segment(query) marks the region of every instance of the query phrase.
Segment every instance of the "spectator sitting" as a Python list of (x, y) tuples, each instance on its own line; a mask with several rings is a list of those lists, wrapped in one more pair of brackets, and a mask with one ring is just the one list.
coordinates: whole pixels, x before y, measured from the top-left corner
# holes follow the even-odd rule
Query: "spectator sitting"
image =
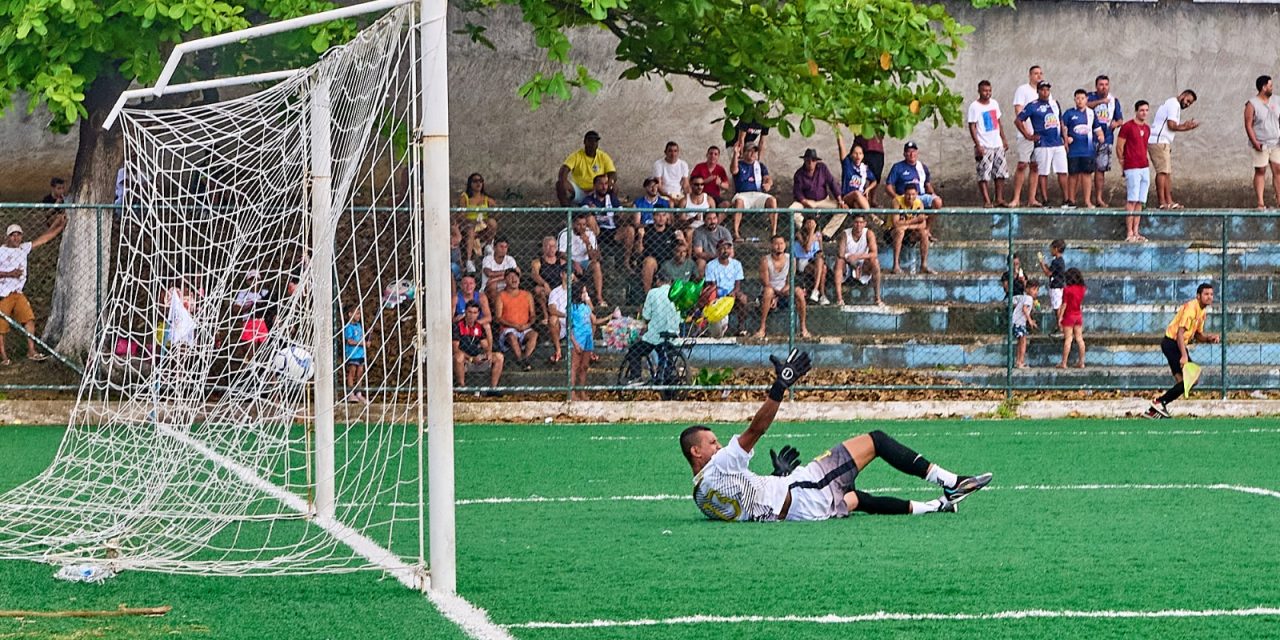
[(487, 295), (491, 298), (506, 287), (504, 276), (509, 269), (518, 269), (518, 264), (513, 256), (509, 255), (509, 241), (504, 237), (495, 238), (493, 253), (485, 256), (482, 262), (482, 287)]
[(497, 294), (495, 313), (500, 329), (499, 339), (503, 350), (511, 353), (516, 363), (526, 371), (533, 369), (530, 360), (537, 344), (538, 334), (533, 328), (534, 320), (534, 303), (532, 295), (528, 292), (520, 289), (520, 273), (518, 269), (508, 269), (504, 276), (506, 283), (505, 288)]
[(884, 241), (893, 246), (893, 274), (903, 274), (900, 264), (900, 255), (903, 244), (911, 245), (920, 244), (921, 273), (935, 273), (927, 265), (928, 251), (931, 239), (928, 216), (923, 214), (924, 205), (917, 192), (918, 187), (915, 182), (907, 182), (902, 185), (903, 194), (894, 198), (894, 207), (896, 211), (885, 224)]
[(463, 238), (463, 247), (469, 260), (484, 253), (483, 246), (493, 242), (498, 233), (499, 225), (493, 214), (485, 210), (497, 206), (496, 200), (489, 195), (485, 189), (485, 179), (480, 173), (474, 173), (469, 176), (466, 188), (459, 194), (458, 206), (464, 210), (457, 219)]
[(610, 156), (598, 147), (600, 136), (596, 131), (589, 131), (584, 135), (583, 148), (572, 153), (565, 159), (560, 168), (556, 186), (556, 195), (561, 206), (579, 205), (592, 190), (596, 176), (606, 176), (608, 183), (607, 191), (611, 191), (617, 180), (616, 168)]
[[(912, 183), (916, 185), (917, 196), (924, 209), (941, 209), (943, 205), (941, 197), (936, 194), (931, 179), (931, 173), (925, 164), (919, 160), (919, 153), (918, 146), (913, 142), (907, 142), (904, 146), (904, 160), (896, 163), (891, 168), (885, 181), (886, 190), (892, 198), (897, 198), (905, 194), (907, 184)], [(931, 216), (926, 216), (931, 229), (932, 221)]]
[(812, 217), (806, 217), (800, 229), (796, 230), (796, 236), (792, 249), (797, 265), (799, 281), (802, 287), (810, 292), (810, 301), (827, 306), (830, 302), (825, 293), (827, 266), (822, 250), (822, 239), (817, 230), (817, 220)]
[(705, 271), (706, 264), (718, 257), (720, 243), (727, 241), (732, 242), (732, 236), (727, 228), (720, 226), (719, 222), (720, 216), (716, 211), (710, 210), (704, 213), (704, 225), (696, 229), (693, 234), (692, 255), (697, 265), (697, 269), (700, 273)]
[(480, 307), (476, 302), (468, 302), (465, 306), (462, 318), (455, 322), (453, 329), (452, 349), (453, 353), (455, 385), (466, 386), (465, 375), (468, 369), (481, 369), (487, 367), (490, 371), (490, 388), (496, 388), (501, 375), (504, 363), (503, 354), (493, 352), (491, 340), (487, 336), (489, 331), (479, 323)]
[(42, 203), (47, 204), (64, 204), (66, 191), (67, 187), (66, 180), (60, 177), (53, 177), (50, 182), (50, 193), (43, 197)]
[[(814, 149), (806, 149), (801, 157), (803, 164), (793, 175), (793, 191), (794, 201), (789, 208), (794, 210), (805, 209), (836, 209), (841, 207), (841, 193), (830, 171)], [(828, 233), (824, 228), (824, 236), (833, 235), (843, 222), (844, 216), (832, 216), (830, 222), (834, 225)], [(802, 224), (805, 215), (797, 211), (793, 216), (798, 227)]]
[(542, 239), (540, 254), (532, 260), (530, 274), (535, 283), (534, 292), (535, 300), (539, 307), (544, 323), (549, 323), (550, 316), (547, 304), (548, 297), (552, 289), (562, 283), (567, 264), (566, 259), (558, 252), (556, 237), (547, 236)]
[(835, 288), (838, 305), (845, 306), (842, 284), (847, 281), (864, 285), (873, 282), (875, 301), (875, 305), (883, 305), (881, 294), (881, 271), (878, 259), (878, 246), (875, 234), (869, 231), (865, 214), (856, 212), (853, 216), (853, 225), (851, 229), (845, 229), (840, 239), (836, 267)]
[(459, 280), (458, 289), (455, 295), (454, 314), (454, 322), (460, 322), (463, 318), (467, 304), (476, 303), (480, 311), (477, 322), (485, 329), (487, 339), (492, 343), (492, 315), (488, 296), (482, 295), (478, 290), (476, 276), (472, 273), (464, 273)]
[(665, 274), (671, 282), (682, 280), (694, 282), (701, 279), (697, 265), (690, 257), (689, 245), (680, 242), (675, 245), (672, 257), (662, 262), (658, 271)]
[(787, 252), (787, 241), (783, 235), (775, 235), (771, 240), (771, 252), (760, 259), (759, 272), (763, 287), (761, 299), (760, 318), (760, 327), (754, 337), (763, 338), (766, 334), (768, 313), (775, 308), (785, 308), (793, 296), (800, 325), (801, 336), (805, 338), (812, 337), (807, 328), (807, 309), (804, 289), (799, 286), (793, 287), (790, 281), (792, 262), (792, 258)]
[(701, 179), (704, 184), (704, 193), (712, 198), (711, 207), (722, 207), (727, 205), (726, 191), (730, 188), (729, 177), (723, 166), (719, 164), (721, 153), (719, 146), (712, 145), (708, 149), (706, 155), (706, 161), (695, 165), (690, 174), (691, 189), (695, 180)]
[(589, 269), (600, 306), (607, 307), (608, 303), (603, 298), (603, 273), (601, 265), (601, 257), (596, 236), (589, 227), (588, 222), (592, 217), (588, 212), (582, 212), (574, 216), (571, 228), (562, 230), (559, 235), (557, 245), (560, 253), (569, 257), (575, 279), (584, 277)]
[(844, 140), (837, 131), (837, 145), (841, 156), (842, 178), (841, 184), (842, 200), (846, 207), (868, 209), (870, 205), (867, 194), (873, 189), (877, 183), (878, 177), (864, 161), (865, 151), (861, 145), (853, 144), (846, 154)]
[[(1014, 275), (1012, 287), (1012, 296), (1022, 295), (1025, 291), (1026, 276), (1022, 267), (1019, 253), (1014, 253), (1012, 257), (1012, 262)], [(1010, 273), (1007, 269), (1000, 277), (1000, 283), (1005, 293), (1006, 299), (1010, 296)]]
[(679, 158), (680, 150), (679, 145), (672, 140), (665, 144), (664, 158), (655, 161), (653, 167), (653, 175), (659, 182), (658, 192), (669, 200), (672, 206), (679, 208), (684, 207), (689, 188), (689, 179), (690, 171), (687, 162)]
[[(741, 156), (735, 147), (731, 162), (734, 169), (735, 194), (732, 207), (742, 209), (777, 208), (777, 199), (768, 193), (773, 187), (773, 180), (767, 168), (759, 159), (759, 148), (753, 144), (747, 144)], [(741, 240), (740, 227), (743, 213), (739, 211), (734, 214), (733, 231), (732, 236), (735, 242)], [(770, 213), (771, 235), (776, 234), (777, 224), (777, 213)]]
[(618, 212), (614, 209), (620, 205), (617, 198), (609, 190), (610, 184), (605, 176), (596, 176), (593, 192), (583, 200), (582, 205), (587, 208), (595, 209), (594, 216), (588, 222), (593, 228), (601, 245), (610, 245), (623, 249), (624, 264), (628, 270), (634, 270), (631, 260), (636, 236), (633, 214), (626, 212)]
[(673, 205), (659, 193), (659, 179), (651, 177), (645, 179), (643, 183), (644, 196), (635, 200), (635, 207), (642, 210), (640, 214), (640, 222), (641, 228), (639, 236), (643, 238), (643, 228), (654, 223), (654, 209), (669, 209)]
[(260, 274), (258, 269), (249, 269), (245, 274), (245, 287), (236, 293), (232, 306), (232, 313), (243, 320), (249, 318), (255, 306), (266, 299), (269, 293), (265, 287), (260, 286), (259, 281)]
[[(741, 318), (747, 304), (747, 297), (742, 291), (742, 282), (745, 277), (742, 265), (734, 256), (734, 243), (729, 240), (723, 240), (717, 245), (718, 258), (707, 263), (705, 269), (705, 280), (716, 284), (718, 298), (733, 296), (736, 300), (733, 309), (730, 315), (737, 318), (738, 335), (745, 335)], [(727, 320), (721, 327), (720, 335), (723, 336), (728, 325)]]
[(654, 349), (665, 340), (663, 333), (679, 334), (681, 314), (669, 298), (671, 281), (665, 273), (659, 272), (656, 276), (656, 286), (649, 290), (641, 311), (641, 316), (646, 322), (645, 331), (636, 342), (632, 344), (623, 360), (630, 365), (628, 379), (637, 381), (641, 376), (641, 365)]
[(548, 325), (554, 348), (554, 354), (548, 358), (548, 362), (553, 365), (562, 361), (563, 356), (561, 345), (566, 336), (568, 295), (562, 278), (551, 290), (547, 297)]
[[(28, 275), (28, 256), (32, 250), (53, 240), (67, 226), (66, 214), (58, 213), (52, 217), (50, 227), (33, 241), (23, 243), (23, 230), (18, 224), (12, 224), (7, 228), (5, 245), (0, 246), (0, 311), (24, 327), (27, 333), (28, 360), (38, 362), (46, 360), (48, 356), (37, 351), (32, 337), (36, 331), (34, 323), (35, 316), (29, 301), (23, 291)], [(5, 341), (10, 330), (10, 322), (0, 320), (0, 365), (8, 366), (11, 362), (6, 351)]]
[(671, 213), (659, 210), (654, 212), (654, 224), (643, 236), (640, 252), (642, 261), (641, 278), (643, 290), (648, 291), (652, 286), (654, 275), (662, 263), (675, 255), (675, 247), (683, 242), (683, 236), (675, 228), (671, 221)]
[(450, 266), (452, 278), (456, 281), (464, 271), (475, 270), (464, 268), (464, 264), (470, 264), (473, 268), (474, 264), (468, 260), (464, 262), (463, 255), (462, 240), (463, 236), (458, 222), (451, 222), (450, 227)]
[(702, 226), (702, 212), (718, 206), (715, 198), (705, 192), (706, 178), (700, 177), (695, 177), (690, 180), (691, 192), (687, 199), (686, 208), (696, 210), (675, 215), (674, 224), (683, 234), (686, 243), (693, 245), (693, 234), (695, 229)]

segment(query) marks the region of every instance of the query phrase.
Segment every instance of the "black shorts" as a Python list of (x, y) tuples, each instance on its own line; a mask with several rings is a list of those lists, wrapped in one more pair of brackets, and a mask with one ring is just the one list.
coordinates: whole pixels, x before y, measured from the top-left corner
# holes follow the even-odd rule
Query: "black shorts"
[(602, 227), (598, 235), (598, 239), (601, 244), (607, 244), (612, 245), (616, 244), (615, 234), (616, 232), (616, 228), (607, 229)]
[(882, 180), (885, 158), (884, 153), (880, 152), (866, 151), (864, 148), (864, 161), (872, 173), (878, 180)]
[[(913, 246), (919, 243), (920, 238), (919, 231), (915, 229), (911, 229), (904, 232), (903, 239), (903, 246)], [(893, 238), (892, 229), (884, 229), (882, 235), (883, 244), (892, 247), (893, 243)]]
[(485, 352), (479, 340), (473, 341), (461, 340), (459, 343), (459, 349), (468, 356), (477, 356)]
[(1181, 375), (1182, 371), (1181, 357), (1181, 353), (1176, 340), (1164, 336), (1161, 345), (1161, 349), (1167, 360), (1172, 373), (1176, 376)]
[(1094, 156), (1086, 157), (1068, 157), (1067, 162), (1068, 170), (1068, 174), (1073, 175), (1078, 175), (1092, 173), (1095, 171), (1096, 164)]

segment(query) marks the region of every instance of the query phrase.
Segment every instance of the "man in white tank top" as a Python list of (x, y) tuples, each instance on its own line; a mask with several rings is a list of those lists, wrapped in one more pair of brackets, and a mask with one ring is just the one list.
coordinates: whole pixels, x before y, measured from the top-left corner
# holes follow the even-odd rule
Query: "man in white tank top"
[(1273, 87), (1272, 77), (1263, 74), (1256, 79), (1257, 95), (1246, 102), (1244, 113), (1245, 130), (1251, 147), (1252, 163), (1254, 169), (1253, 184), (1257, 200), (1256, 205), (1259, 210), (1266, 209), (1265, 194), (1265, 176), (1269, 166), (1271, 170), (1273, 186), (1280, 201), (1280, 137), (1280, 101), (1272, 101)]
[(845, 305), (842, 286), (846, 279), (859, 285), (872, 283), (876, 305), (884, 305), (881, 296), (881, 273), (878, 257), (878, 248), (875, 234), (868, 231), (866, 216), (856, 212), (853, 216), (853, 226), (844, 230), (840, 237), (837, 259), (835, 286), (838, 305)]
[(812, 337), (807, 328), (807, 307), (804, 289), (798, 286), (792, 287), (791, 282), (792, 257), (787, 251), (787, 242), (784, 236), (779, 234), (771, 238), (771, 252), (760, 259), (760, 275), (763, 286), (761, 301), (761, 312), (760, 327), (754, 337), (765, 338), (768, 316), (772, 308), (785, 309), (791, 298), (794, 298), (801, 336), (805, 338)]

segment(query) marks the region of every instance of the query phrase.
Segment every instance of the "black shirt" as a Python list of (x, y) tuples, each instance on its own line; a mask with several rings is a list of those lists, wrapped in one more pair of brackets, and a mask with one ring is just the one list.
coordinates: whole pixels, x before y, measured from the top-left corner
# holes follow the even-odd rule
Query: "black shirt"
[(681, 234), (669, 223), (664, 231), (659, 231), (656, 226), (650, 227), (645, 231), (643, 257), (654, 257), (659, 264), (673, 257)]

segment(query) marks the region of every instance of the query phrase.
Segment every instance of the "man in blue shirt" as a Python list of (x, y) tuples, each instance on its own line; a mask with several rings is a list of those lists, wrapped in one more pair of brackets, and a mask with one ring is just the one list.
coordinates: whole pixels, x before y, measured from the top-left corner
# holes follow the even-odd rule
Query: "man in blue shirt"
[[(741, 156), (735, 146), (731, 162), (735, 192), (732, 202), (734, 208), (742, 209), (777, 208), (777, 199), (768, 193), (773, 188), (773, 180), (766, 166), (760, 160), (760, 149), (754, 144), (747, 144)], [(732, 233), (735, 241), (741, 241), (740, 227), (743, 213), (739, 212), (734, 214)], [(771, 235), (776, 233), (778, 214), (770, 213)]]
[(1103, 128), (1104, 136), (1103, 142), (1097, 146), (1095, 157), (1095, 171), (1093, 183), (1094, 199), (1098, 206), (1104, 208), (1109, 207), (1104, 196), (1105, 176), (1111, 165), (1111, 156), (1115, 132), (1123, 123), (1123, 115), (1120, 100), (1109, 93), (1109, 78), (1105, 75), (1099, 75), (1095, 80), (1095, 91), (1087, 94), (1087, 106), (1093, 110), (1096, 118)]
[[(1039, 177), (1046, 177), (1051, 173), (1056, 173), (1062, 194), (1064, 208), (1074, 208), (1074, 204), (1068, 201), (1067, 158), (1061, 121), (1057, 110), (1050, 99), (1051, 83), (1042, 80), (1037, 85), (1038, 99), (1025, 107), (1022, 112), (1018, 114), (1016, 124), (1023, 133), (1034, 142), (1033, 162), (1037, 165)], [(1031, 202), (1035, 201), (1036, 186), (1033, 182)]]
[(1102, 125), (1098, 122), (1092, 109), (1087, 107), (1087, 92), (1083, 89), (1077, 89), (1074, 94), (1074, 107), (1064, 112), (1062, 117), (1068, 148), (1067, 154), (1069, 181), (1067, 202), (1073, 204), (1080, 191), (1084, 191), (1084, 204), (1086, 208), (1094, 208), (1092, 201), (1092, 175), (1095, 169), (1096, 146), (1104, 139)]
[(941, 197), (935, 192), (931, 180), (931, 173), (923, 162), (919, 161), (919, 152), (917, 143), (910, 141), (904, 144), (904, 160), (894, 164), (889, 171), (885, 180), (886, 189), (892, 198), (896, 199), (905, 193), (905, 188), (908, 183), (916, 184), (919, 198), (926, 209), (939, 209), (943, 206)]

